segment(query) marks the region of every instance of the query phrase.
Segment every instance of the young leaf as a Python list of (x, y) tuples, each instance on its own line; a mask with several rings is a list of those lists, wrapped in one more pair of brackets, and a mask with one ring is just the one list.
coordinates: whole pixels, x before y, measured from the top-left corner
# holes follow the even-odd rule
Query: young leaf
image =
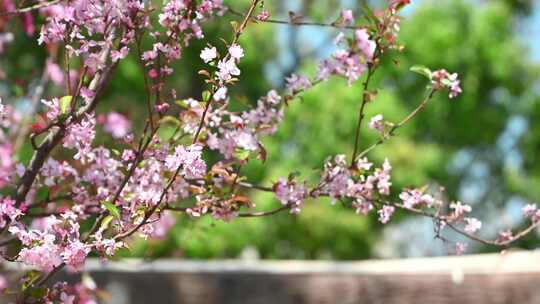
[(72, 99), (72, 96), (68, 96), (61, 97), (59, 101), (60, 105), (61, 114), (67, 114), (67, 112), (71, 103)]
[(206, 90), (202, 93), (202, 101), (205, 102), (209, 101), (211, 97), (211, 95), (212, 95), (210, 91)]
[(102, 203), (105, 207), (111, 214), (112, 215), (117, 218), (120, 218), (120, 212), (117, 206), (116, 206), (110, 202), (106, 201)]
[(101, 228), (104, 230), (106, 230), (109, 226), (109, 225), (114, 218), (114, 217), (110, 215), (106, 217), (105, 217), (101, 224)]
[(424, 66), (420, 65), (415, 65), (410, 68), (411, 71), (419, 74), (422, 75), (431, 80), (432, 78), (432, 73), (430, 69)]

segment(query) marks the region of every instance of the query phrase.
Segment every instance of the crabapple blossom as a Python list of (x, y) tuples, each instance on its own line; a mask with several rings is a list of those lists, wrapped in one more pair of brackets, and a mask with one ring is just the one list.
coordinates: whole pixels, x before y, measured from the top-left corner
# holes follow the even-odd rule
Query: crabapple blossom
[(425, 206), (430, 207), (434, 204), (435, 200), (430, 194), (425, 194), (419, 190), (415, 189), (407, 190), (400, 193), (399, 198), (403, 201), (403, 205), (407, 208), (415, 208), (418, 206)]
[(228, 90), (227, 87), (221, 87), (215, 92), (213, 97), (215, 101), (225, 100), (227, 98), (227, 94)]
[(274, 186), (275, 194), (278, 200), (284, 205), (290, 205), (291, 212), (296, 214), (300, 212), (303, 206), (304, 202), (308, 195), (307, 188), (302, 184), (291, 180), (287, 180), (281, 177)]
[(461, 255), (467, 250), (468, 244), (459, 242), (456, 242), (455, 247), (456, 256), (457, 255)]
[(233, 58), (226, 60), (222, 60), (218, 62), (218, 76), (219, 80), (223, 81), (227, 81), (231, 79), (234, 76), (239, 76), (241, 72), (240, 71), (236, 64), (235, 60)]
[(262, 21), (266, 21), (270, 18), (270, 14), (268, 10), (263, 9), (256, 17), (257, 20)]
[(229, 53), (231, 56), (231, 57), (236, 59), (239, 60), (243, 57), (244, 57), (244, 51), (243, 49), (240, 45), (236, 44), (235, 44), (230, 47), (229, 48)]
[(203, 176), (206, 172), (206, 164), (202, 158), (202, 147), (198, 145), (192, 145), (187, 147), (181, 146), (177, 146), (173, 154), (167, 156), (165, 160), (166, 162), (165, 166), (168, 170), (172, 171), (176, 170), (181, 167), (184, 176), (188, 178), (199, 178)]
[(352, 10), (348, 9), (341, 11), (341, 17), (345, 25), (351, 25), (354, 23), (354, 19)]
[(384, 126), (383, 115), (381, 114), (375, 115), (377, 116), (372, 117), (369, 123), (369, 128), (381, 132), (385, 131), (384, 130)]
[(217, 49), (214, 47), (206, 47), (201, 51), (200, 58), (206, 63), (208, 63), (217, 58)]
[(379, 214), (379, 221), (383, 224), (385, 224), (389, 222), (391, 217), (395, 211), (395, 207), (388, 205), (384, 205), (381, 209), (376, 212)]
[(8, 288), (8, 282), (6, 278), (4, 277), (6, 276), (0, 275), (0, 292), (2, 292)]
[(131, 128), (131, 122), (123, 115), (119, 113), (115, 112), (111, 112), (104, 118), (103, 125), (104, 123), (103, 130), (111, 134), (115, 139), (119, 139), (124, 137), (130, 132)]
[(482, 227), (482, 225), (481, 221), (480, 221), (475, 218), (465, 218), (466, 225), (464, 230), (468, 233), (474, 233)]
[[(137, 235), (147, 238), (163, 239), (176, 223), (175, 212), (184, 212), (192, 218), (207, 216), (226, 222), (242, 217), (271, 215), (286, 210), (297, 215), (306, 204), (324, 197), (359, 214), (376, 216), (382, 224), (387, 224), (397, 209), (428, 216), (440, 224), (441, 232), (448, 225), (469, 238), (483, 226), (479, 219), (465, 216), (472, 208), (458, 201), (451, 203), (449, 214), (440, 208), (444, 203), (424, 188), (397, 189), (392, 183), (392, 167), (387, 157), (382, 164), (370, 157), (369, 141), (356, 141), (352, 158), (347, 155), (348, 149), (327, 157), (314, 174), (299, 177), (293, 173), (269, 186), (252, 184), (241, 168), (249, 163), (266, 160), (268, 153), (264, 138), (275, 134), (284, 120), (290, 107), (299, 107), (298, 100), (303, 93), (333, 77), (345, 78), (349, 87), (366, 74), (356, 135), (362, 136), (364, 106), (369, 106), (367, 96), (378, 90), (370, 85), (371, 76), (384, 57), (398, 56), (389, 50), (402, 48), (397, 41), (400, 25), (399, 11), (410, 0), (393, 0), (385, 9), (374, 11), (371, 22), (356, 28), (352, 10), (341, 10), (340, 18), (328, 26), (337, 28), (336, 51), (318, 64), (313, 76), (303, 75), (296, 71), (286, 78), (283, 90), (271, 89), (258, 99), (244, 104), (238, 103), (232, 86), (244, 77), (239, 67), (240, 60), (252, 51), (240, 46), (240, 35), (249, 27), (269, 20), (270, 12), (259, 8), (263, 1), (253, 1), (242, 21), (233, 27), (232, 41), (224, 41), (227, 54), (219, 55), (215, 42), (205, 38), (204, 25), (211, 17), (220, 20), (226, 8), (221, 0), (167, 0), (158, 8), (151, 6), (151, 2), (138, 0), (75, 0), (59, 2), (34, 12), (38, 19), (24, 11), (23, 29), (30, 33), (39, 22), (43, 21), (37, 42), (44, 47), (44, 79), (53, 83), (56, 89), (36, 94), (37, 113), (22, 113), (9, 103), (0, 106), (0, 242), (10, 246), (12, 236), (18, 251), (13, 260), (42, 272), (42, 277), (48, 279), (46, 272), (57, 271), (66, 266), (75, 271), (81, 270), (88, 256), (94, 254), (106, 259), (115, 255), (119, 249), (128, 247), (130, 237)], [(103, 92), (113, 77), (113, 71), (129, 56), (137, 59), (147, 95), (147, 117), (138, 121), (102, 106), (108, 99)], [(175, 72), (173, 68), (194, 38), (208, 45), (199, 54), (207, 69), (198, 72), (205, 84), (201, 96), (179, 96), (166, 79)], [(57, 284), (47, 286), (47, 301), (94, 303), (95, 286)], [(454, 98), (462, 92), (457, 74), (441, 69), (430, 73), (432, 95), (444, 89)], [(278, 209), (253, 212), (252, 191), (265, 191), (274, 194)], [(402, 126), (386, 124), (382, 113), (371, 118), (368, 128), (382, 132), (391, 127), (393, 131)], [(523, 207), (524, 216), (536, 224), (540, 219), (540, 212), (534, 204)], [(500, 232), (493, 244), (505, 245), (517, 238), (509, 230)], [(20, 160), (19, 133), (32, 153), (30, 160)], [(0, 54), (15, 37), (12, 33), (0, 33)], [(94, 140), (101, 130), (111, 135), (114, 142)], [(428, 100), (405, 118), (404, 123), (420, 113)], [(462, 254), (467, 244), (455, 243), (455, 253)], [(64, 94), (56, 96), (57, 86), (64, 89)], [(62, 59), (58, 60), (57, 49), (63, 50)], [(31, 122), (27, 132), (22, 124)], [(5, 289), (0, 275), (0, 290)], [(387, 139), (381, 137), (374, 147)], [(281, 22), (296, 26), (295, 21)]]
[(533, 223), (536, 223), (540, 221), (540, 210), (538, 210), (536, 205), (534, 204), (527, 204), (526, 206), (522, 208), (522, 209), (524, 216), (530, 218)]
[(450, 74), (444, 69), (443, 69), (432, 72), (432, 85), (435, 90), (440, 90), (446, 87), (449, 91), (449, 97), (452, 98), (457, 97), (462, 91), (460, 87), (460, 82), (457, 77), (459, 77), (457, 73)]
[(457, 202), (453, 202), (450, 204), (450, 208), (454, 210), (453, 214), (454, 218), (458, 218), (457, 219), (461, 218), (467, 213), (471, 212), (472, 210), (471, 206), (464, 204), (459, 201), (455, 201)]
[(311, 81), (305, 76), (301, 75), (293, 74), (286, 78), (286, 82), (287, 90), (292, 93), (301, 91), (309, 89), (312, 85)]

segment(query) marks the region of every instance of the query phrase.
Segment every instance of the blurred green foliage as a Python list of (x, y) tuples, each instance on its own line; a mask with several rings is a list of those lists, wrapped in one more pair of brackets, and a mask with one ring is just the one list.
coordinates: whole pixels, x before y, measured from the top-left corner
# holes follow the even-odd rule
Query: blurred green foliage
[[(537, 160), (540, 143), (540, 110), (538, 94), (534, 90), (534, 84), (538, 79), (538, 65), (531, 61), (523, 37), (516, 36), (516, 24), (530, 12), (530, 1), (489, 1), (479, 4), (463, 1), (425, 1), (406, 11), (400, 40), (406, 47), (402, 54), (390, 53), (375, 77), (372, 87), (379, 90), (376, 99), (367, 107), (367, 118), (381, 112), (389, 121), (399, 121), (419, 103), (425, 93), (425, 79), (408, 71), (412, 65), (421, 64), (434, 69), (442, 68), (459, 73), (464, 93), (453, 102), (440, 93), (422, 114), (398, 132), (398, 136), (370, 153), (370, 159), (379, 165), (387, 156), (394, 167), (393, 182), (395, 189), (435, 182), (445, 186), (450, 199), (457, 199), (473, 163), (480, 162), (488, 167), (489, 189), (478, 198), (477, 206), (483, 203), (502, 206), (512, 195), (534, 200), (540, 196), (540, 164)], [(166, 241), (133, 242), (127, 255), (151, 257), (176, 256), (195, 258), (238, 257), (245, 248), (254, 246), (263, 258), (352, 259), (371, 257), (382, 228), (373, 217), (360, 216), (326, 200), (309, 201), (299, 216), (283, 214), (265, 218), (237, 219), (230, 223), (217, 222), (208, 217), (201, 220), (181, 216)], [(288, 108), (285, 121), (276, 136), (264, 140), (269, 154), (265, 165), (253, 160), (243, 171), (254, 183), (266, 185), (293, 171), (299, 171), (306, 180), (314, 180), (326, 157), (341, 153), (351, 154), (357, 113), (361, 94), (358, 82), (349, 88), (345, 80), (333, 79), (292, 102)], [(266, 72), (278, 70), (280, 79), (297, 69), (312, 75), (315, 69), (317, 52), (307, 52), (305, 42), (316, 32), (330, 44), (337, 31), (311, 28), (309, 32), (277, 25), (259, 24), (250, 26), (240, 41), (247, 53), (241, 64), (242, 75), (240, 83), (232, 90), (235, 106), (244, 107), (253, 104), (273, 86)], [(142, 121), (145, 114), (143, 78), (134, 54), (120, 64), (99, 112), (111, 109), (125, 114), (137, 121)], [(206, 42), (221, 46), (218, 37), (229, 37), (231, 31), (223, 22), (207, 24), (205, 41), (194, 41), (175, 67), (175, 73), (167, 85), (175, 88), (181, 97), (199, 96), (204, 89), (202, 79), (196, 72), (204, 66), (198, 55)], [(524, 162), (518, 167), (507, 166), (507, 152), (501, 150), (497, 142), (507, 127), (509, 117), (520, 117), (529, 122), (530, 129), (516, 145)], [(337, 1), (312, 0), (303, 2), (300, 11), (318, 21), (332, 22), (339, 14)], [(32, 45), (23, 40), (9, 50), (8, 57), (16, 60), (18, 71), (7, 71), (13, 75), (34, 73), (45, 56), (17, 56)], [(250, 193), (259, 210), (274, 209), (279, 204), (270, 194)], [(286, 18), (290, 3), (283, 1), (265, 1), (275, 18)], [(365, 148), (377, 139), (375, 133), (364, 129), (360, 145)], [(455, 169), (451, 165), (458, 154), (468, 152), (470, 161)], [(520, 245), (531, 247), (539, 242), (533, 235)], [(244, 9), (246, 1), (227, 1), (238, 10)], [(285, 54), (290, 60), (284, 64), (280, 59)], [(104, 143), (110, 140), (104, 137), (97, 140)], [(226, 14), (232, 20), (238, 17)]]

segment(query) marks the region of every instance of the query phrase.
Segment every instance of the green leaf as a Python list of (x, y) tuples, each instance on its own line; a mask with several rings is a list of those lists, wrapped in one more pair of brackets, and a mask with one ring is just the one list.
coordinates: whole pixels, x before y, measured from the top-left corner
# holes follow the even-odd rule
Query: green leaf
[(244, 160), (248, 159), (250, 155), (250, 151), (245, 149), (237, 148), (235, 151), (235, 157), (240, 160)]
[(47, 293), (48, 289), (45, 287), (31, 287), (27, 290), (27, 294), (31, 296), (32, 298), (37, 299), (43, 298)]
[(41, 187), (37, 192), (36, 197), (35, 197), (37, 202), (39, 202), (43, 201), (47, 199), (49, 195), (49, 188), (47, 187)]
[(362, 3), (360, 7), (364, 16), (365, 16), (368, 21), (375, 23), (377, 23), (378, 19), (371, 8), (366, 3)]
[(117, 206), (116, 206), (110, 202), (106, 201), (102, 203), (103, 204), (107, 210), (111, 213), (111, 215), (117, 218), (120, 218), (120, 212)]
[(415, 65), (410, 68), (411, 71), (419, 74), (422, 75), (431, 80), (432, 78), (432, 73), (430, 69), (424, 66), (420, 65)]
[(108, 215), (110, 216), (105, 217), (101, 224), (101, 228), (102, 230), (106, 230), (109, 226), (109, 225), (114, 218), (112, 215)]
[(65, 96), (61, 98), (60, 99), (60, 106), (61, 114), (67, 114), (67, 112), (71, 103), (72, 99), (72, 96), (71, 96), (67, 95), (69, 96)]
[(181, 123), (178, 118), (171, 116), (167, 115), (160, 119), (159, 124), (169, 123), (175, 125), (175, 126), (179, 126)]
[(235, 33), (236, 32), (239, 30), (239, 23), (235, 21), (231, 21), (230, 23)]
[(202, 98), (203, 102), (208, 102), (210, 99), (212, 95), (210, 91), (206, 90), (202, 93)]

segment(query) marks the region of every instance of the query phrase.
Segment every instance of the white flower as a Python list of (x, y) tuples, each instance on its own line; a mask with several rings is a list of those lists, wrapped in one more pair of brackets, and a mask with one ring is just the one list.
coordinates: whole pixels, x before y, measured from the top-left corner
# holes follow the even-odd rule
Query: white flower
[(209, 48), (207, 47), (201, 51), (200, 58), (206, 63), (210, 62), (211, 61), (217, 57), (217, 50), (215, 47)]
[(213, 97), (215, 101), (218, 101), (223, 100), (227, 98), (227, 94), (228, 90), (226, 87), (221, 87), (215, 92)]
[(242, 47), (237, 44), (233, 44), (229, 49), (229, 54), (234, 58), (239, 60), (240, 58), (244, 57), (244, 51)]

